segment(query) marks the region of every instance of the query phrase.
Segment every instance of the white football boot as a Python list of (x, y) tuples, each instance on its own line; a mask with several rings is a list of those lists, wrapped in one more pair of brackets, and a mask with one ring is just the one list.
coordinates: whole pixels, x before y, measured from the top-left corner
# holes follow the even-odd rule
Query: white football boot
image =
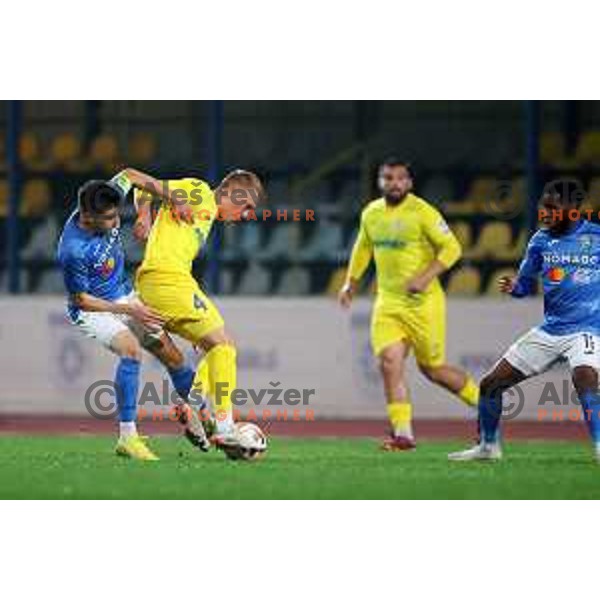
[(496, 461), (502, 459), (502, 450), (499, 443), (479, 443), (471, 448), (461, 451), (455, 452), (448, 454), (448, 460), (453, 461)]

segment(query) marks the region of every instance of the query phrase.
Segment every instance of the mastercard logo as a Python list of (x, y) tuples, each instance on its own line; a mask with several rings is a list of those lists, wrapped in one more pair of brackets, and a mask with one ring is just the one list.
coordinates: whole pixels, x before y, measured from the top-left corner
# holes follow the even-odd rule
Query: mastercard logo
[(547, 273), (547, 278), (550, 282), (554, 283), (558, 283), (564, 279), (566, 274), (564, 269), (559, 267), (552, 267)]

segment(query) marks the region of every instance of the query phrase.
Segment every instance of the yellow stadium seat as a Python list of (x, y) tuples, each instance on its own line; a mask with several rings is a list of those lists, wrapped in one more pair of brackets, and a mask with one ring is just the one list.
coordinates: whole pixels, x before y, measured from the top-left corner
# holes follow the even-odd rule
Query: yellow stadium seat
[(490, 199), (496, 197), (497, 193), (497, 182), (495, 178), (483, 177), (477, 177), (471, 184), (468, 192), (463, 200), (456, 202), (449, 202), (444, 204), (443, 209), (444, 213), (449, 216), (470, 216), (483, 212)]
[(82, 145), (80, 140), (72, 133), (64, 133), (56, 137), (52, 142), (50, 152), (52, 162), (54, 167), (63, 168), (69, 170), (79, 167), (81, 163), (82, 151)]
[(155, 157), (157, 148), (156, 139), (152, 136), (148, 134), (137, 134), (130, 139), (128, 143), (127, 152), (128, 162), (133, 165), (146, 165), (151, 163)]
[(326, 291), (327, 295), (336, 296), (344, 283), (346, 276), (347, 269), (344, 267), (335, 270), (330, 277), (327, 287)]
[(455, 271), (450, 277), (447, 288), (447, 292), (451, 295), (470, 296), (474, 296), (479, 294), (481, 285), (481, 277), (477, 268), (470, 266), (465, 266)]
[(36, 135), (30, 132), (26, 132), (19, 138), (19, 153), (20, 159), (24, 165), (24, 166), (29, 167), (36, 164), (40, 159), (40, 144)]
[(117, 141), (115, 137), (109, 134), (103, 134), (93, 140), (90, 149), (89, 157), (93, 167), (98, 167), (110, 171), (114, 170), (119, 160), (119, 150)]
[(468, 258), (473, 244), (472, 228), (470, 224), (464, 221), (456, 221), (450, 225), (452, 231), (460, 243), (463, 253), (463, 257)]
[(540, 139), (540, 162), (546, 166), (551, 166), (564, 159), (566, 152), (566, 145), (564, 135), (559, 132), (554, 131), (542, 133)]
[(506, 276), (513, 277), (516, 275), (517, 271), (515, 268), (501, 268), (492, 273), (492, 274), (486, 288), (485, 294), (489, 296), (504, 296), (506, 295), (499, 291), (498, 284), (498, 280), (502, 277)]
[(47, 179), (31, 179), (25, 182), (22, 192), (22, 198), (20, 206), (20, 216), (27, 217), (39, 218), (47, 215), (51, 202), (51, 194), (49, 185)]
[(600, 131), (589, 131), (582, 134), (578, 142), (575, 154), (575, 158), (579, 164), (588, 165), (600, 165)]
[(8, 184), (6, 180), (0, 180), (0, 217), (6, 217), (8, 213), (8, 199), (9, 193)]
[(473, 258), (481, 259), (491, 257), (499, 257), (511, 252), (512, 246), (512, 234), (510, 226), (507, 223), (499, 221), (494, 221), (484, 225), (481, 231), (471, 254)]

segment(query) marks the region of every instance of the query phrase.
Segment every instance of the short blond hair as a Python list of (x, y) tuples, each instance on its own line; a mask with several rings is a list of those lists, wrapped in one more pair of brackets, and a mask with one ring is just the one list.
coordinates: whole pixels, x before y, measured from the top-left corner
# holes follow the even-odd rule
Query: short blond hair
[(258, 199), (262, 202), (266, 200), (266, 192), (260, 178), (254, 173), (250, 171), (241, 169), (236, 169), (226, 174), (219, 186), (221, 188), (226, 188), (230, 183), (237, 184), (243, 187), (256, 189), (259, 195)]

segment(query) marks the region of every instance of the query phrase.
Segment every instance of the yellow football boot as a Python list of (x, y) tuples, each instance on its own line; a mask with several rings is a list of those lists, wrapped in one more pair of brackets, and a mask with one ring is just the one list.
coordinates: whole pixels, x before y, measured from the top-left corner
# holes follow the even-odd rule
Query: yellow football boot
[(115, 448), (116, 455), (132, 458), (144, 461), (158, 461), (159, 459), (146, 445), (142, 436), (136, 434), (119, 439)]

